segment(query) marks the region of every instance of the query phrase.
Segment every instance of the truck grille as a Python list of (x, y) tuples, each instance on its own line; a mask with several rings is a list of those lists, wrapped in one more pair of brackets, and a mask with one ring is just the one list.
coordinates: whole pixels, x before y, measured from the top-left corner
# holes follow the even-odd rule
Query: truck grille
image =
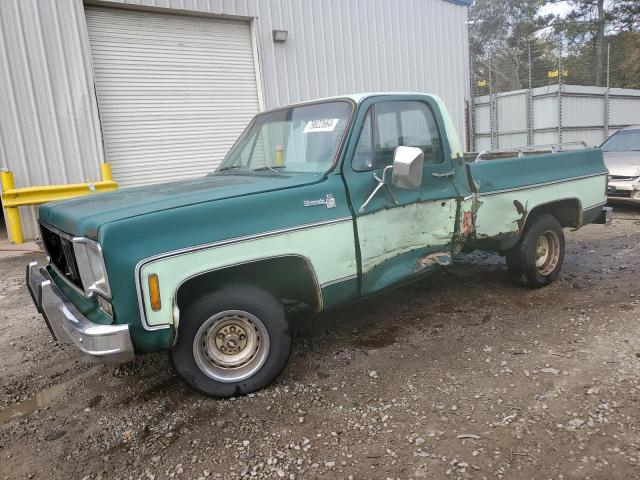
[(41, 224), (42, 239), (46, 250), (51, 262), (58, 270), (62, 274), (73, 284), (82, 289), (83, 288), (76, 261), (72, 242), (44, 225)]
[(633, 179), (637, 177), (630, 176), (612, 175), (610, 176), (610, 180), (625, 181), (633, 180)]

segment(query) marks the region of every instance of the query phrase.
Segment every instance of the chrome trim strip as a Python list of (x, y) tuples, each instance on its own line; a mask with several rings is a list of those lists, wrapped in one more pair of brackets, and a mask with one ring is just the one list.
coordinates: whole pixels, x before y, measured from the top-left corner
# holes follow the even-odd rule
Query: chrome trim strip
[[(90, 238), (84, 237), (73, 236), (45, 222), (39, 220), (39, 226), (47, 229), (72, 243), (75, 260), (84, 290), (81, 289), (69, 281), (63, 273), (49, 260), (49, 263), (66, 283), (73, 288), (85, 298), (90, 298), (95, 294), (99, 294), (108, 300), (112, 299), (111, 293), (103, 251), (100, 243)], [(90, 245), (96, 247), (100, 254), (100, 265), (103, 271), (106, 285), (108, 291), (104, 291), (92, 285), (85, 287), (85, 278), (87, 275), (87, 269), (81, 267), (78, 261), (80, 256), (76, 246), (77, 244)], [(88, 258), (82, 258), (82, 262), (89, 262)], [(48, 260), (50, 258), (49, 251), (47, 251)], [(44, 247), (46, 251), (46, 243)]]
[[(578, 206), (578, 213), (579, 217), (577, 223), (579, 229), (582, 225), (583, 215), (583, 211), (582, 204), (580, 199), (576, 197), (563, 197), (546, 202), (535, 205), (531, 210), (527, 210), (524, 220), (522, 224), (526, 225), (531, 212), (538, 208), (558, 202), (567, 201), (573, 201), (577, 202)], [(519, 228), (517, 233), (522, 233)]]
[(346, 281), (353, 280), (351, 279), (355, 279), (359, 276), (356, 274), (355, 274), (343, 277), (326, 282), (321, 285), (320, 284), (320, 288), (325, 288), (332, 285)]
[(606, 177), (607, 173), (598, 173), (596, 174), (592, 174), (574, 177), (558, 180), (516, 187), (513, 188), (481, 193), (477, 193), (477, 196), (488, 196), (522, 190), (537, 188), (560, 183), (564, 183), (576, 180), (595, 177), (604, 176)]
[[(72, 242), (76, 263), (83, 286), (86, 292), (87, 298), (94, 294), (98, 294), (111, 301), (112, 296), (105, 263), (103, 250), (101, 246), (98, 242), (85, 237), (73, 237)], [(97, 286), (98, 281), (94, 281), (91, 285), (85, 285), (85, 281), (92, 280), (91, 276), (93, 275), (91, 267), (91, 261), (88, 254), (88, 250), (89, 246), (95, 248), (99, 254), (100, 269), (102, 270), (105, 289)], [(84, 252), (76, 248), (77, 245), (83, 245), (85, 249)]]
[[(578, 203), (579, 211), (578, 226), (575, 230), (582, 228), (583, 224), (584, 212), (589, 209), (594, 208), (599, 206), (603, 206), (607, 204), (607, 202), (600, 203), (587, 208), (583, 208), (580, 199), (576, 197), (565, 197), (560, 199), (556, 199), (548, 202), (537, 205), (534, 207), (534, 211), (537, 208), (554, 203), (564, 201), (575, 201)], [(528, 211), (525, 217), (523, 224), (526, 225), (529, 216), (531, 212)]]
[(73, 289), (76, 293), (85, 298), (91, 298), (87, 296), (85, 291), (80, 289), (78, 286), (69, 281), (66, 277), (55, 264), (49, 262), (48, 264), (64, 282), (68, 286)]
[(49, 224), (40, 220), (39, 219), (39, 224), (59, 235), (64, 238), (71, 241), (74, 237), (72, 235), (68, 234)]
[(313, 278), (316, 288), (318, 307), (317, 311), (321, 311), (323, 307), (323, 299), (315, 269), (309, 259), (303, 255), (295, 254), (285, 254), (279, 255), (265, 257), (253, 260), (249, 260), (232, 264), (226, 265), (211, 269), (202, 271), (184, 279), (178, 284), (176, 291), (179, 290), (182, 285), (189, 280), (204, 274), (239, 266), (263, 261), (272, 259), (281, 258), (294, 257), (299, 258), (305, 261)]
[(592, 206), (587, 207), (583, 208), (583, 212), (584, 212), (591, 209), (598, 207), (606, 206), (607, 205), (607, 201), (604, 201), (604, 202), (592, 205)]
[[(341, 218), (311, 223), (244, 236), (227, 239), (219, 241), (176, 250), (159, 254), (143, 259), (137, 263), (134, 273), (141, 321), (142, 325), (145, 330), (151, 331), (170, 328), (172, 324), (164, 324), (152, 325), (148, 324), (144, 303), (142, 296), (141, 279), (141, 269), (146, 265), (161, 259), (182, 255), (212, 248), (259, 239), (271, 236), (305, 230), (317, 227), (343, 223), (353, 221), (352, 217), (339, 217)], [(302, 256), (308, 262), (311, 267), (315, 280), (317, 286), (319, 286), (315, 271), (309, 260)], [(260, 259), (249, 262), (241, 262), (237, 264), (228, 265), (220, 268), (227, 268), (246, 263), (251, 263)], [(320, 291), (319, 296), (320, 310), (322, 306), (322, 297)], [(299, 255), (282, 255), (285, 256), (301, 256)], [(218, 270), (217, 268), (210, 271)]]

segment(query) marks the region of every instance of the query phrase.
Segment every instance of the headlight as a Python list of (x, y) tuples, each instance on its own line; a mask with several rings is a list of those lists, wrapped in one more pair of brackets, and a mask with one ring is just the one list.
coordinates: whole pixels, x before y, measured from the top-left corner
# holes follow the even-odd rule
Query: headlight
[(97, 242), (84, 238), (75, 238), (73, 242), (76, 260), (81, 280), (86, 294), (98, 293), (109, 299), (111, 298), (111, 292), (108, 280), (101, 247)]

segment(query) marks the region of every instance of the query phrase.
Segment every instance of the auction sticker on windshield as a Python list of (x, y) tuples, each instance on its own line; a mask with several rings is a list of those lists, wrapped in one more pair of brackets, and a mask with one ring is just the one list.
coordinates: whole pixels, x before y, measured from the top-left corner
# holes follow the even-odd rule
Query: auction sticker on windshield
[(302, 133), (325, 132), (333, 132), (340, 119), (334, 118), (324, 118), (322, 119), (310, 120), (307, 124)]

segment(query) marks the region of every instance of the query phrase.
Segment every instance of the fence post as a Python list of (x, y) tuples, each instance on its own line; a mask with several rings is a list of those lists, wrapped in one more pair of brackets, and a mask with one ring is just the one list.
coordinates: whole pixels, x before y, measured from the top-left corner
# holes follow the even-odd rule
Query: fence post
[(469, 135), (470, 137), (467, 142), (468, 146), (468, 151), (476, 151), (476, 141), (475, 134), (476, 136), (475, 121), (475, 108), (474, 95), (473, 93), (475, 84), (475, 80), (473, 58), (471, 52), (469, 52), (469, 78), (470, 82), (469, 86), (470, 90), (468, 114), (468, 123)]
[(528, 86), (526, 102), (526, 114), (527, 136), (527, 145), (532, 146), (534, 141), (533, 134), (533, 114), (532, 79), (532, 71), (531, 48), (531, 44), (528, 44)]
[(475, 125), (476, 121), (475, 108), (476, 110), (475, 101), (475, 97), (471, 96), (471, 108), (470, 112), (471, 134), (471, 140), (470, 151), (477, 151), (476, 132), (476, 127)]
[(558, 99), (558, 142), (559, 144), (563, 143), (562, 120), (562, 53), (560, 50), (558, 61), (558, 93), (557, 97)]
[(490, 90), (489, 101), (489, 117), (490, 123), (491, 145), (490, 149), (499, 149), (499, 129), (498, 122), (497, 99), (497, 95)]
[(489, 68), (489, 112), (490, 134), (490, 149), (496, 149), (497, 141), (497, 121), (495, 108), (495, 97), (493, 91), (493, 82), (491, 66), (491, 61), (490, 59)]
[(604, 124), (603, 141), (607, 139), (609, 135), (610, 121), (610, 97), (609, 99), (610, 91), (610, 43), (607, 46), (607, 64), (606, 81), (606, 85), (604, 97)]

